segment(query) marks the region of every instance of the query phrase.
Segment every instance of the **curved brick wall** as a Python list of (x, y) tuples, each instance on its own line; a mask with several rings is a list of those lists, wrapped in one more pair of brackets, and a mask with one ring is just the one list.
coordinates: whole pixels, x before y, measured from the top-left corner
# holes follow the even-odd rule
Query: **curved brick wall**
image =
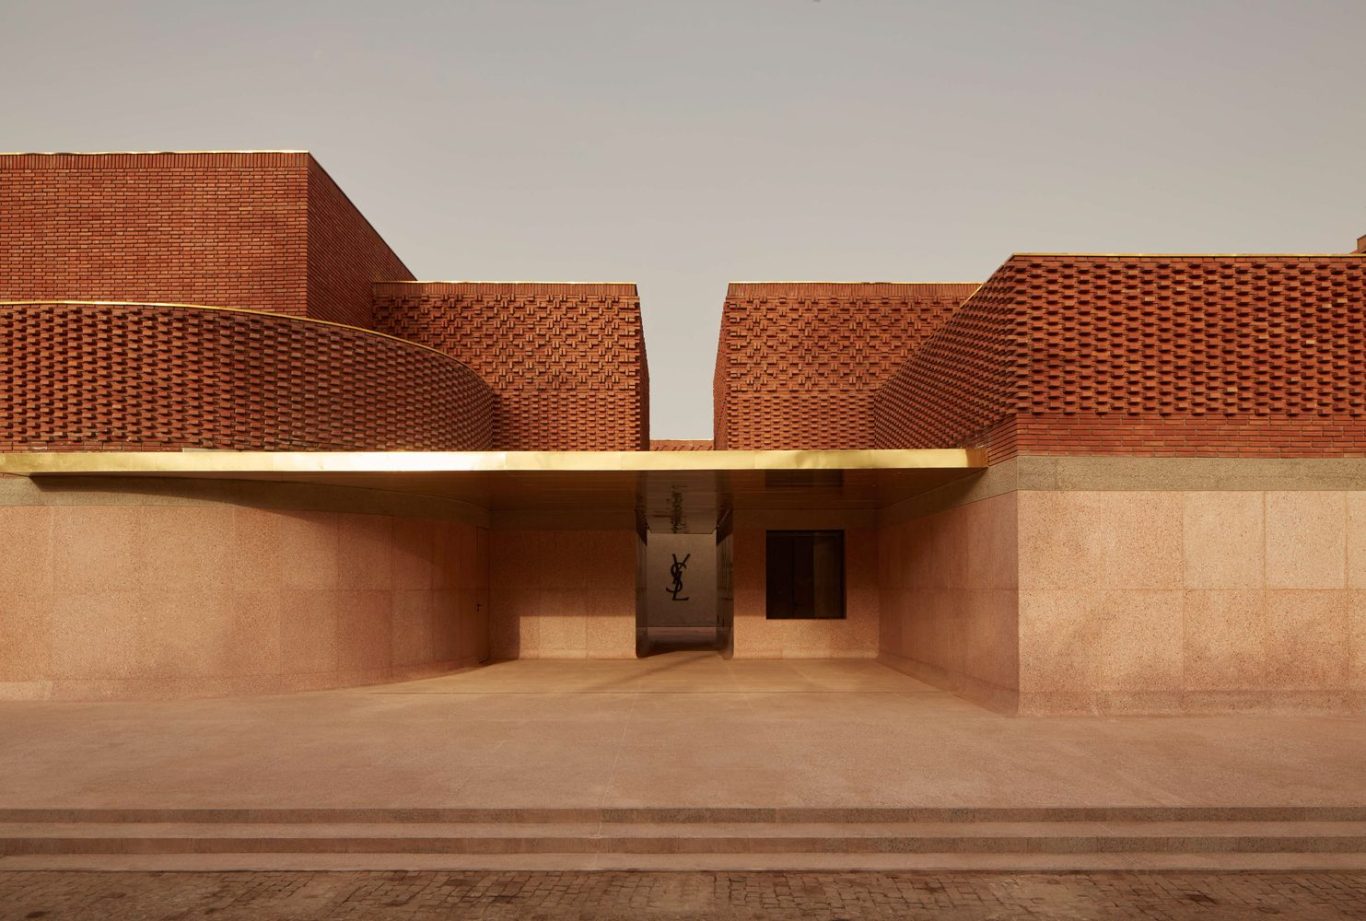
[(874, 403), (878, 447), (986, 446), (994, 460), (1019, 454), (1086, 454), (1278, 456), (1366, 456), (1366, 259), (1361, 256), (1108, 256), (1020, 255), (1011, 258), (880, 390)]
[(714, 428), (716, 449), (844, 449), (872, 447), (874, 440), (872, 397), (917, 345), (939, 328), (977, 287), (973, 284), (777, 282), (773, 283), (732, 283), (728, 288), (722, 317), (714, 382)]
[(446, 355), (364, 330), (268, 313), (163, 305), (46, 303), (0, 303), (0, 336), (7, 358), (0, 366), (0, 450), (168, 450), (187, 448), (282, 450), (476, 450), (489, 448), (492, 427), (490, 390), (472, 370)]

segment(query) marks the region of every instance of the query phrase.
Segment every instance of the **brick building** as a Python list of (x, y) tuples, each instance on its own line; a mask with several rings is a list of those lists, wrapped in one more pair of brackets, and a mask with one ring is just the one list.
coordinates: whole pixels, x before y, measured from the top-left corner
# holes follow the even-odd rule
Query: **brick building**
[(1021, 713), (1360, 709), (1366, 701), (1366, 240), (1352, 253), (1315, 255), (1013, 255), (984, 283), (733, 283), (726, 292), (714, 376), (714, 441), (650, 441), (648, 370), (635, 285), (419, 281), (307, 152), (0, 155), (0, 697), (167, 697), (332, 687), (426, 675), (509, 657), (631, 657), (668, 644), (700, 644), (745, 657), (872, 657), (993, 708)]

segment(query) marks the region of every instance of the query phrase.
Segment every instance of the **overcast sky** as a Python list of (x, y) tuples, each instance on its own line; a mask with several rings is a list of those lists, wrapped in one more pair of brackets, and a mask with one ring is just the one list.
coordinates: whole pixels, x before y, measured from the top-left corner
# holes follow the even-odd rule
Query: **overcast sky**
[(640, 284), (651, 370), (654, 437), (709, 437), (712, 371), (723, 291), (729, 279), (982, 281), (1014, 251), (1346, 251), (1366, 227), (1366, 1), (860, 2), (849, 0), (363, 3), (77, 3), (0, 1), (0, 150), (310, 149), (420, 279), (623, 280)]

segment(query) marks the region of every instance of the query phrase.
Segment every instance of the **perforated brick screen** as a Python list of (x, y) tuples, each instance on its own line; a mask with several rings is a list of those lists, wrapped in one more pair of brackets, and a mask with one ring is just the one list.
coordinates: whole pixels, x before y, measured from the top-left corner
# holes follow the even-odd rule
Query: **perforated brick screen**
[(996, 460), (1016, 454), (1081, 454), (1303, 456), (1363, 455), (1366, 451), (1366, 258), (1355, 256), (1018, 256), (1012, 257), (881, 389), (875, 402), (878, 447), (986, 446)]
[(917, 345), (938, 328), (977, 287), (973, 284), (827, 283), (736, 283), (729, 286), (723, 312), (714, 381), (715, 448), (720, 449), (831, 449), (872, 447), (874, 440), (872, 402), (875, 389), (888, 379)]
[(375, 285), (376, 328), (441, 350), (464, 361), (486, 381), (495, 395), (493, 447), (504, 450), (648, 450), (648, 377), (638, 295), (632, 284), (422, 283)]

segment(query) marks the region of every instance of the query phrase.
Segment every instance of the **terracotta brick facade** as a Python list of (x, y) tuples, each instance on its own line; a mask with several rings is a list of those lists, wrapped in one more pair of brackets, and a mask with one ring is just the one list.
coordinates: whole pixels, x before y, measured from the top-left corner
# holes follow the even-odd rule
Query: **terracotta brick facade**
[[(127, 308), (131, 329), (101, 326), (115, 313), (69, 307), (10, 311), (8, 443), (100, 446), (222, 444), (382, 447), (395, 444), (482, 444), (504, 450), (812, 449), (983, 446), (994, 461), (1019, 454), (1094, 455), (1360, 456), (1366, 453), (1366, 254), (1311, 256), (1151, 256), (1015, 255), (984, 284), (735, 283), (726, 291), (714, 378), (713, 441), (649, 440), (649, 383), (638, 293), (631, 284), (418, 282), (312, 156), (303, 152), (0, 155), (0, 302), (104, 301), (222, 306), (325, 320), (388, 333), (445, 353), (466, 366), (460, 384), (414, 380), (411, 399), (476, 413), (468, 418), (374, 422), (324, 422), (318, 413), (342, 413), (341, 405), (319, 404), (304, 427), (274, 433), (226, 403), (222, 425), (189, 406), (193, 388), (164, 397), (195, 429), (151, 422), (144, 404), (115, 407), (117, 395), (144, 400), (145, 370), (91, 355), (146, 354), (150, 367), (172, 367), (187, 388), (229, 352), (221, 337), (226, 329), (260, 344), (277, 379), (300, 389), (338, 387), (338, 374), (364, 377), (356, 362), (380, 346), (334, 326), (310, 327), (311, 357), (299, 352), (303, 340), (269, 341), (287, 328), (261, 320), (147, 319), (147, 308)], [(379, 380), (357, 409), (396, 398), (397, 381)], [(450, 396), (471, 372), (486, 385), (484, 397)], [(77, 392), (91, 401), (88, 420), (60, 401)], [(16, 420), (21, 396), (38, 400)], [(75, 371), (102, 376), (73, 386)], [(272, 390), (279, 405), (303, 405)]]
[(874, 440), (872, 404), (874, 391), (889, 378), (921, 341), (935, 331), (976, 288), (973, 284), (818, 283), (736, 283), (729, 286), (723, 312), (714, 380), (715, 445), (717, 449), (804, 449), (873, 447)]
[(495, 396), (493, 446), (505, 450), (648, 450), (648, 376), (638, 294), (633, 284), (563, 284), (472, 282), (417, 282), (374, 286), (376, 328), (443, 351), (469, 365), (489, 384)]
[(309, 154), (300, 152), (258, 153), (28, 154), (0, 156), (0, 300), (105, 300), (182, 303), (238, 307), (368, 326), (371, 282), (378, 279), (410, 279), (411, 274)]
[(492, 432), (492, 393), (473, 371), (446, 355), (369, 331), (267, 313), (159, 305), (30, 303), (0, 305), (0, 342), (6, 343), (5, 361), (0, 363), (0, 450), (164, 450), (180, 448), (286, 450), (473, 450), (489, 448)]
[(1159, 456), (1366, 456), (1366, 260), (1358, 256), (1104, 256), (1020, 255), (1012, 257), (880, 390), (874, 403), (878, 447), (985, 446), (994, 461), (1018, 454), (1125, 454)]
[(379, 280), (410, 280), (412, 275), (321, 166), (309, 157), (308, 166), (308, 249), (307, 272), (308, 316), (368, 328), (372, 327), (372, 284)]

